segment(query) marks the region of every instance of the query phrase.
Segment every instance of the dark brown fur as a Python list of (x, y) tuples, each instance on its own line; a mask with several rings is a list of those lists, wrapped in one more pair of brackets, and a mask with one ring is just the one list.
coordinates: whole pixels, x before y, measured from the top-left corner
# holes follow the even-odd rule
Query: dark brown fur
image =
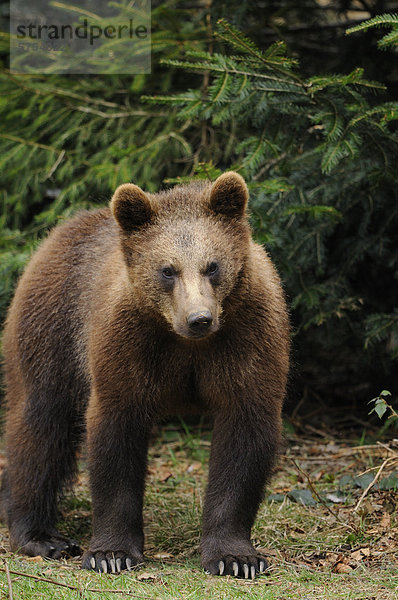
[(11, 548), (27, 554), (58, 557), (63, 553), (78, 553), (77, 544), (61, 537), (55, 528), (57, 494), (75, 473), (75, 455), (86, 424), (93, 513), (93, 538), (83, 558), (83, 567), (115, 572), (143, 561), (142, 509), (148, 438), (153, 422), (161, 416), (198, 410), (214, 414), (214, 429), (203, 519), (202, 565), (212, 573), (253, 577), (266, 563), (250, 543), (250, 533), (266, 482), (273, 467), (281, 435), (281, 412), (288, 368), (289, 336), (286, 310), (279, 279), (266, 252), (252, 241), (245, 211), (248, 194), (244, 181), (236, 173), (226, 173), (213, 184), (194, 184), (151, 195), (128, 183), (118, 188), (109, 208), (79, 215), (55, 229), (33, 257), (19, 283), (6, 323), (4, 343), (8, 411), (6, 429), (8, 465), (3, 481), (2, 498), (10, 532)]

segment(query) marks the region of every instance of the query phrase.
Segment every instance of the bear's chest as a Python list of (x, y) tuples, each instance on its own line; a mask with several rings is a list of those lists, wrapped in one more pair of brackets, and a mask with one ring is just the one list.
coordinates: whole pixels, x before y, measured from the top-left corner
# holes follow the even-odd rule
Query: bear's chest
[(166, 416), (174, 416), (176, 415), (183, 416), (204, 414), (209, 412), (209, 407), (203, 393), (201, 392), (199, 384), (199, 378), (194, 364), (191, 364), (182, 372), (175, 379), (173, 383), (168, 390), (164, 390), (165, 396), (165, 412)]

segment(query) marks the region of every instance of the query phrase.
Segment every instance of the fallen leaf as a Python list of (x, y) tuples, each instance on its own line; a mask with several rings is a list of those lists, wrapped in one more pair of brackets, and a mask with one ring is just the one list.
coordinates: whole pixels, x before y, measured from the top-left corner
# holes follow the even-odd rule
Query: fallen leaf
[(346, 500), (346, 496), (339, 491), (334, 491), (336, 492), (331, 492), (326, 494), (326, 499), (334, 503), (344, 503)]
[(334, 572), (337, 573), (343, 574), (352, 572), (353, 571), (352, 567), (342, 562), (338, 562), (333, 569)]
[(354, 483), (354, 478), (350, 475), (346, 475), (348, 474), (344, 475), (340, 478), (339, 483), (340, 487), (344, 487), (346, 486), (353, 487)]
[(197, 462), (189, 465), (186, 470), (187, 473), (192, 473), (200, 470), (202, 467), (201, 463)]
[(293, 489), (288, 493), (288, 497), (292, 500), (305, 506), (316, 506), (317, 504), (312, 495), (310, 489)]
[(279, 556), (280, 552), (277, 550), (270, 548), (260, 547), (256, 549), (261, 554), (262, 554), (266, 556)]
[(366, 557), (368, 557), (370, 554), (370, 548), (366, 547), (367, 548), (361, 548), (358, 550), (351, 553), (351, 558), (357, 561), (359, 561)]
[(385, 512), (384, 512), (381, 520), (380, 525), (383, 529), (387, 529), (390, 528), (391, 520), (389, 513)]
[(269, 502), (273, 502), (271, 501), (278, 502), (283, 502), (285, 498), (285, 495), (280, 493), (273, 493), (275, 494), (271, 494), (265, 499)]
[(155, 559), (162, 560), (167, 560), (174, 559), (174, 557), (171, 553), (163, 552), (159, 552), (153, 555), (154, 560)]
[(25, 558), (26, 561), (36, 563), (42, 562), (44, 561), (43, 557), (39, 555), (40, 556), (36, 556), (30, 557)]
[(373, 482), (373, 481), (375, 477), (375, 473), (373, 472), (368, 472), (354, 478), (354, 482), (356, 486), (362, 488), (362, 489), (366, 489), (371, 482)]
[(398, 472), (395, 472), (390, 475), (385, 477), (380, 480), (379, 484), (379, 488), (382, 490), (386, 490), (397, 489), (398, 487)]
[(137, 575), (137, 580), (142, 581), (147, 581), (152, 580), (152, 581), (157, 579), (157, 577), (155, 574), (147, 572), (144, 572)]
[(328, 563), (335, 563), (339, 556), (338, 554), (330, 552), (327, 552), (325, 558)]

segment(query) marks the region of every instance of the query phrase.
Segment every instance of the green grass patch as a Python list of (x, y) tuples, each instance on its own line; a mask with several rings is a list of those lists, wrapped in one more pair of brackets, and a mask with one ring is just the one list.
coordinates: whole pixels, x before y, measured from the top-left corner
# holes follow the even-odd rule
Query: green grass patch
[[(81, 571), (79, 558), (57, 561), (18, 556), (9, 552), (6, 528), (0, 528), (0, 597), (26, 600), (54, 598), (105, 599), (127, 598), (182, 599), (234, 599), (239, 598), (321, 600), (390, 600), (397, 598), (398, 580), (398, 552), (397, 489), (374, 485), (363, 497), (365, 478), (357, 478), (364, 472), (375, 474), (386, 459), (393, 456), (394, 450), (375, 445), (352, 448), (347, 444), (310, 440), (291, 443), (276, 472), (260, 510), (252, 534), (254, 544), (264, 552), (270, 564), (269, 574), (260, 576), (254, 581), (236, 580), (230, 577), (220, 578), (207, 575), (201, 570), (199, 551), (202, 506), (210, 445), (210, 432), (204, 428), (189, 428), (185, 424), (163, 428), (151, 447), (145, 505), (146, 565), (139, 570), (118, 576)], [(83, 458), (75, 490), (62, 498), (60, 525), (64, 533), (78, 540), (83, 548), (87, 548), (90, 539), (91, 513), (85, 465)], [(383, 475), (394, 484), (396, 464), (393, 459), (384, 466)], [(305, 502), (310, 494), (312, 502)]]

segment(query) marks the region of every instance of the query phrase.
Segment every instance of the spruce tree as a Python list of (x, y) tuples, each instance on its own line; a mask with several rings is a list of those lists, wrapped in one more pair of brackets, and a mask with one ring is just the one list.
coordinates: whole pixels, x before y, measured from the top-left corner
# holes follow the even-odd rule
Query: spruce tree
[[(186, 49), (201, 49), (205, 47), (206, 25), (204, 16), (209, 12), (205, 6), (187, 10), (180, 0), (176, 2), (152, 2), (152, 74), (131, 76), (115, 75), (92, 76), (48, 75), (16, 75), (9, 71), (6, 53), (8, 33), (4, 31), (0, 39), (4, 53), (0, 75), (0, 188), (1, 209), (0, 224), (0, 318), (2, 322), (19, 273), (47, 229), (76, 211), (106, 204), (117, 185), (131, 180), (150, 191), (157, 190), (165, 177), (189, 172), (193, 147), (184, 130), (185, 125), (177, 122), (176, 111), (153, 109), (140, 100), (144, 89), (147, 93), (164, 92), (171, 89), (183, 89), (189, 79), (182, 73), (159, 64), (159, 57), (181, 57)], [(121, 0), (121, 7), (127, 19), (130, 3)], [(73, 4), (70, 9), (73, 16)]]
[(167, 60), (168, 65), (193, 72), (209, 74), (209, 84), (205, 92), (200, 86), (179, 94), (147, 97), (148, 102), (179, 109), (179, 119), (209, 130), (209, 143), (201, 155), (204, 161), (213, 161), (200, 167), (199, 177), (214, 177), (219, 173), (214, 164), (235, 168), (249, 181), (253, 222), (258, 241), (267, 245), (282, 274), (291, 306), (296, 349), (294, 358), (302, 375), (302, 385), (313, 391), (333, 395), (350, 392), (373, 393), (378, 387), (397, 384), (395, 360), (398, 356), (398, 313), (396, 302), (398, 254), (396, 240), (398, 208), (397, 181), (398, 147), (397, 127), (398, 104), (384, 99), (384, 85), (366, 79), (361, 68), (344, 75), (333, 74), (304, 78), (281, 42), (263, 51), (238, 30), (222, 19), (215, 34), (226, 45), (224, 52), (189, 52), (189, 61)]
[[(309, 77), (281, 41), (263, 49), (226, 21), (221, 20), (213, 37), (209, 3), (196, 9), (161, 2), (153, 10), (153, 76), (124, 77), (14, 76), (4, 67), (0, 73), (0, 171), (2, 203), (0, 261), (0, 310), (3, 316), (18, 274), (46, 229), (77, 210), (105, 204), (118, 184), (130, 180), (150, 191), (196, 176), (213, 179), (224, 170), (233, 168), (241, 172), (250, 185), (253, 228), (258, 241), (266, 245), (279, 268), (291, 306), (295, 348), (293, 359), (302, 381), (296, 381), (298, 391), (305, 389), (331, 397), (359, 391), (362, 399), (376, 395), (384, 386), (394, 389), (398, 346), (398, 314), (395, 303), (397, 262), (397, 103), (390, 101), (382, 84), (367, 80), (361, 68), (340, 75), (324, 73)], [(395, 45), (396, 15), (385, 15), (383, 20), (358, 26), (391, 25), (385, 44)]]

